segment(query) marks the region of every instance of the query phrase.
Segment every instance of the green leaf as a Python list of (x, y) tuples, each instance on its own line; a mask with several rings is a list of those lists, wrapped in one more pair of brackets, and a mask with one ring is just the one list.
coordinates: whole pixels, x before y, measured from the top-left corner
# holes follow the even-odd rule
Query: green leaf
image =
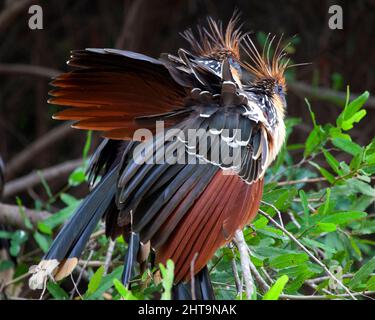
[(323, 148), (323, 153), (325, 157), (327, 162), (336, 174), (340, 174), (341, 172), (341, 170), (339, 168), (339, 163), (330, 152), (324, 149)]
[(345, 224), (351, 221), (363, 218), (367, 216), (367, 213), (363, 212), (355, 211), (350, 211), (348, 212), (343, 212), (333, 213), (327, 216), (327, 215), (323, 217), (324, 218), (320, 220), (320, 223), (328, 223), (341, 224)]
[(33, 226), (28, 216), (26, 215), (24, 207), (23, 207), (21, 199), (18, 197), (16, 197), (16, 201), (19, 209), (19, 212), (24, 223), (27, 229), (32, 230), (33, 228)]
[(299, 193), (300, 198), (302, 203), (304, 214), (304, 219), (306, 223), (307, 226), (309, 226), (310, 222), (309, 224), (310, 219), (309, 214), (310, 211), (308, 205), (308, 200), (306, 194), (303, 190), (300, 190)]
[(366, 285), (367, 289), (371, 291), (374, 290), (375, 290), (375, 276), (371, 276), (367, 282)]
[(347, 181), (350, 188), (356, 192), (358, 192), (371, 197), (375, 197), (375, 190), (372, 186), (365, 182), (357, 179), (354, 179), (354, 178)]
[(1, 261), (0, 262), (0, 272), (13, 268), (14, 268), (14, 263), (10, 260), (3, 260)]
[(133, 295), (131, 291), (124, 286), (118, 279), (114, 279), (113, 282), (114, 285), (116, 289), (124, 300), (138, 300), (138, 298)]
[(275, 269), (280, 269), (292, 266), (294, 266), (302, 264), (308, 260), (308, 258), (307, 254), (303, 253), (294, 253), (290, 254), (286, 254), (274, 257), (271, 258), (269, 262), (270, 267), (277, 268)]
[(86, 159), (91, 146), (92, 138), (92, 132), (90, 129), (87, 133), (87, 136), (82, 156), (84, 160)]
[(341, 126), (343, 130), (347, 131), (353, 128), (353, 124), (356, 123), (360, 122), (361, 119), (367, 114), (366, 110), (360, 110), (351, 117), (348, 119), (343, 121)]
[(10, 250), (10, 254), (15, 257), (17, 256), (21, 248), (21, 245), (25, 242), (26, 242), (28, 238), (28, 234), (24, 231), (22, 230), (18, 230), (13, 233), (11, 240)]
[(313, 153), (317, 147), (321, 144), (322, 140), (321, 129), (320, 127), (315, 127), (310, 133), (305, 143), (304, 157), (306, 158), (307, 157)]
[[(345, 107), (343, 111), (337, 119), (336, 124), (337, 122), (337, 126), (342, 127), (345, 131), (345, 126), (350, 126), (354, 121), (351, 124), (350, 119), (354, 118), (357, 113), (362, 107), (368, 99), (369, 97), (369, 93), (370, 92), (366, 91), (364, 93), (349, 103), (348, 102), (348, 97), (349, 95), (347, 93), (347, 101)], [(345, 124), (343, 123), (348, 122)]]
[(84, 169), (81, 166), (77, 168), (70, 174), (68, 181), (69, 185), (72, 186), (77, 186), (84, 182), (86, 178)]
[(11, 239), (13, 234), (12, 232), (0, 230), (0, 238), (5, 239)]
[(317, 128), (318, 126), (316, 121), (316, 117), (314, 112), (312, 110), (311, 105), (308, 99), (306, 98), (305, 97), (305, 101), (307, 105), (310, 115), (311, 118), (313, 123), (314, 128)]
[(334, 138), (332, 141), (333, 145), (334, 145), (338, 148), (354, 156), (361, 153), (363, 151), (362, 147), (355, 143), (351, 141), (341, 138)]
[(316, 163), (312, 162), (314, 161), (309, 161), (309, 164), (318, 169), (322, 176), (326, 178), (329, 183), (333, 184), (335, 182), (335, 178), (332, 174), (322, 167)]
[(284, 275), (277, 279), (277, 280), (274, 284), (263, 297), (262, 301), (263, 300), (278, 300), (278, 299), (284, 288), (289, 279), (290, 278), (286, 275)]
[(53, 198), (53, 195), (51, 190), (48, 184), (43, 175), (42, 171), (38, 170), (37, 173), (40, 178), (42, 184), (49, 198)]
[(326, 251), (326, 252), (333, 253), (333, 255), (336, 251), (335, 249), (320, 242), (306, 237), (304, 237), (303, 240), (301, 240), (302, 243), (309, 247), (314, 249), (316, 248), (320, 248)]
[(60, 195), (60, 199), (68, 206), (73, 205), (77, 205), (80, 201), (74, 197), (70, 195), (65, 193), (61, 193)]
[(70, 205), (59, 211), (55, 213), (51, 216), (43, 221), (38, 223), (38, 228), (41, 232), (49, 234), (51, 234), (53, 229), (58, 226), (62, 224), (64, 222), (71, 216), (78, 205), (79, 205), (80, 201), (78, 201), (74, 204)]
[(56, 283), (51, 281), (50, 280), (47, 284), (47, 289), (50, 294), (56, 299), (61, 300), (69, 299), (69, 297), (67, 293)]
[(341, 138), (347, 140), (351, 140), (350, 135), (343, 133), (341, 129), (339, 128), (333, 127), (329, 129), (329, 135), (332, 139), (335, 138)]
[(40, 232), (35, 232), (33, 235), (34, 238), (37, 243), (44, 253), (45, 253), (48, 251), (50, 244), (50, 239), (46, 237), (46, 236), (39, 233)]
[(350, 281), (348, 285), (352, 288), (354, 288), (356, 287), (369, 276), (369, 274), (373, 272), (375, 269), (375, 257), (371, 257), (373, 258), (370, 260), (365, 264), (356, 272), (354, 276)]
[(165, 265), (159, 264), (159, 266), (162, 276), (162, 283), (164, 290), (162, 294), (161, 300), (171, 300), (171, 292), (173, 284), (174, 274), (174, 264), (172, 260), (168, 259), (166, 263), (166, 267), (163, 266)]
[(367, 154), (367, 152), (365, 158), (365, 163), (369, 165), (371, 165), (375, 164), (375, 152), (371, 154)]
[(104, 266), (102, 266), (98, 268), (92, 277), (89, 282), (88, 287), (86, 294), (89, 295), (94, 293), (99, 287), (101, 281), (103, 277), (104, 271)]
[(330, 206), (330, 202), (331, 190), (332, 189), (328, 188), (326, 190), (326, 199), (323, 207), (323, 211), (322, 213), (323, 215), (327, 213)]
[(362, 108), (368, 99), (370, 95), (368, 91), (365, 91), (365, 92), (355, 99), (349, 103), (345, 109), (344, 114), (344, 119), (347, 119), (352, 117), (356, 112)]
[(115, 279), (120, 279), (123, 270), (123, 266), (119, 266), (112, 271), (112, 273), (102, 277), (100, 284), (96, 291), (91, 294), (85, 293), (85, 299), (91, 299), (89, 300), (96, 299), (102, 299), (103, 293), (110, 289), (114, 284), (113, 281)]
[(333, 232), (337, 230), (337, 228), (336, 224), (332, 223), (330, 223), (318, 222), (315, 229), (313, 230), (319, 233), (320, 232)]

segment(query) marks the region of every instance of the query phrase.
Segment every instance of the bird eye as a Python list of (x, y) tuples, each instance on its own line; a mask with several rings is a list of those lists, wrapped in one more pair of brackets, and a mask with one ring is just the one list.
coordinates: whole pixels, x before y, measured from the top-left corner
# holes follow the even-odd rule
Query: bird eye
[(283, 93), (283, 87), (280, 85), (275, 85), (275, 91), (277, 94), (282, 95)]

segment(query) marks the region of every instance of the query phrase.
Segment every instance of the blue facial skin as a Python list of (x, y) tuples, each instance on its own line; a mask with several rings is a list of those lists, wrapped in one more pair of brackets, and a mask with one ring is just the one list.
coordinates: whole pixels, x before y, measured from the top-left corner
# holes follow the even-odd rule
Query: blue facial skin
[(239, 76), (241, 77), (242, 72), (240, 64), (233, 58), (231, 57), (230, 56), (228, 60), (230, 65), (237, 71)]
[(275, 85), (274, 91), (281, 99), (284, 106), (286, 106), (286, 100), (284, 91), (282, 86), (280, 85)]

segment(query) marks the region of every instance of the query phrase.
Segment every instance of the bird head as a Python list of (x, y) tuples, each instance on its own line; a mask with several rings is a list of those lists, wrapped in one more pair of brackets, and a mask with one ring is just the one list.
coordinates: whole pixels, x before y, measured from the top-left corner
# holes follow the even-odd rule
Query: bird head
[(283, 115), (286, 107), (286, 101), (285, 97), (287, 89), (285, 78), (285, 72), (289, 65), (290, 60), (285, 58), (286, 54), (285, 49), (291, 44), (289, 43), (282, 48), (281, 46), (282, 36), (280, 37), (278, 41), (272, 57), (269, 56), (272, 49), (272, 45), (275, 40), (275, 35), (271, 38), (268, 34), (262, 53), (260, 53), (248, 34), (242, 41), (241, 46), (248, 57), (250, 61), (241, 63), (244, 69), (251, 75), (251, 79), (247, 86), (251, 92), (261, 95), (266, 96), (268, 101), (275, 107), (279, 114)]

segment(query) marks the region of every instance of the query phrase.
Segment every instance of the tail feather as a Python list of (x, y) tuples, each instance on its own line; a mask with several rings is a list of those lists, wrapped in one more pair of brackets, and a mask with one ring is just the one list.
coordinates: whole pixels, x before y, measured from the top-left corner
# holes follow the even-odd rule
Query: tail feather
[[(199, 273), (194, 276), (194, 298), (198, 300), (215, 300), (215, 296), (210, 279), (207, 267), (204, 267)], [(193, 300), (193, 295), (191, 286), (191, 282), (181, 282), (173, 286), (172, 292), (174, 300)]]
[(29, 281), (30, 288), (35, 289), (42, 289), (48, 276), (54, 276), (55, 280), (59, 280), (69, 275), (76, 265), (81, 254), (91, 234), (103, 216), (114, 199), (116, 190), (116, 183), (118, 175), (118, 167), (116, 166), (106, 175), (82, 203), (72, 217), (65, 225), (57, 236), (48, 252), (38, 266), (34, 267), (29, 271), (33, 274)]
[(128, 247), (124, 260), (124, 268), (122, 276), (122, 281), (125, 286), (129, 285), (130, 281), (134, 275), (135, 271), (134, 269), (134, 265), (136, 261), (139, 249), (140, 243), (139, 244), (140, 239), (138, 233), (131, 232), (129, 238), (128, 243)]

